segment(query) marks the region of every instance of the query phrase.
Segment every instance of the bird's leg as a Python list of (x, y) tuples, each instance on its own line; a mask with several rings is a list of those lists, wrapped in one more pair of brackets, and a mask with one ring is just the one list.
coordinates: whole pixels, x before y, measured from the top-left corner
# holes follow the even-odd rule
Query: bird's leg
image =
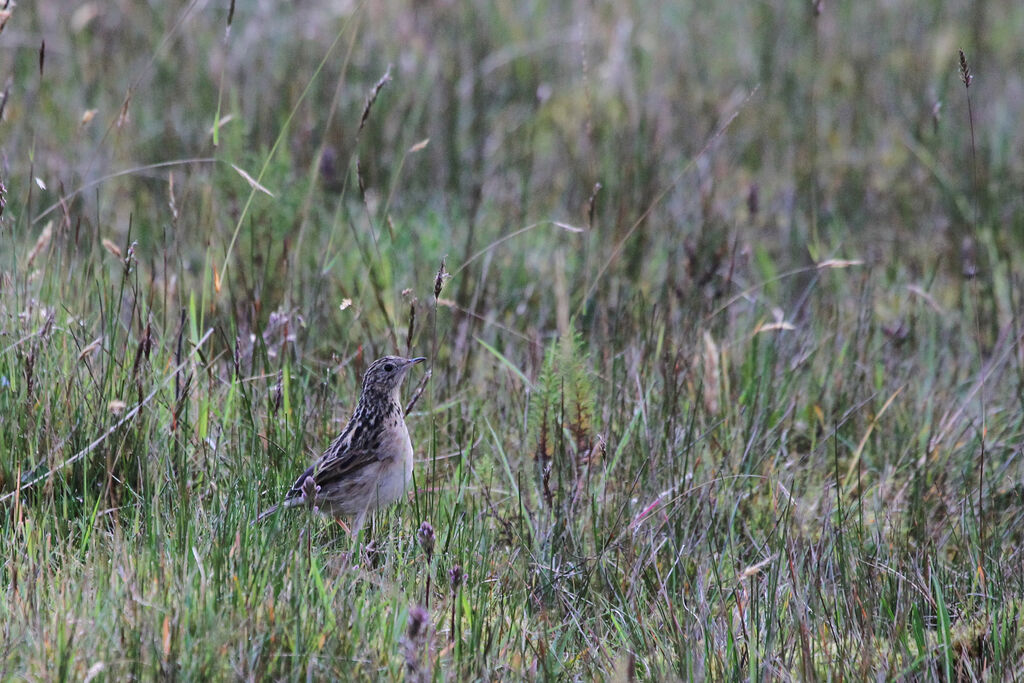
[(351, 529), (351, 533), (356, 536), (362, 527), (365, 521), (367, 514), (368, 510), (364, 508), (361, 512), (358, 513)]

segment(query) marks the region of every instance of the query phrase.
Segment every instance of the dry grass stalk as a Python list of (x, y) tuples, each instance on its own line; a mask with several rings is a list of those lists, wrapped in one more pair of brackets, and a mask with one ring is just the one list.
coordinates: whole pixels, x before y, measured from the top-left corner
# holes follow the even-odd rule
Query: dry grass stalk
[(47, 249), (51, 241), (53, 232), (53, 222), (51, 219), (46, 225), (40, 234), (34, 246), (27, 256), (25, 264), (26, 268), (31, 266), (40, 253)]

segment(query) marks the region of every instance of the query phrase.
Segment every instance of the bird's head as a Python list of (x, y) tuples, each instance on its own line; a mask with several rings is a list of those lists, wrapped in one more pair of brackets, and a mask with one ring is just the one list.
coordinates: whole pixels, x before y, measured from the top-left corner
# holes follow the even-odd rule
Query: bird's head
[(406, 375), (413, 366), (426, 361), (424, 357), (408, 358), (393, 356), (385, 356), (373, 362), (367, 370), (364, 376), (362, 388), (364, 394), (384, 395), (394, 397), (397, 401), (398, 391)]

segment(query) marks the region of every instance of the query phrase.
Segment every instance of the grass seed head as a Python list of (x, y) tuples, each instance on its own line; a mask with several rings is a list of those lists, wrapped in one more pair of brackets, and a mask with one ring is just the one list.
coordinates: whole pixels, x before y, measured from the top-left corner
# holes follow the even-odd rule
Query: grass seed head
[(446, 270), (444, 257), (442, 258), (440, 266), (435, 279), (434, 290), (435, 302), (438, 298), (443, 288), (444, 282), (447, 278), (449, 276)]
[(120, 259), (123, 257), (122, 251), (118, 245), (114, 242), (108, 238), (104, 238), (100, 241), (104, 249), (117, 258)]
[(972, 74), (968, 64), (963, 50), (959, 48), (959, 66), (961, 79), (965, 86), (965, 88), (969, 88), (973, 79), (973, 74)]
[(391, 79), (391, 66), (389, 65), (384, 74), (377, 82), (374, 86), (364, 106), (360, 120), (357, 134), (362, 130), (370, 114), (370, 112), (381, 90)]

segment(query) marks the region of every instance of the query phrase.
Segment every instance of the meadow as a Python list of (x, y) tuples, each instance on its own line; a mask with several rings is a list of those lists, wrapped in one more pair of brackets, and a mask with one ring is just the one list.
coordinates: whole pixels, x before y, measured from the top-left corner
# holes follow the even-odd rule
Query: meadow
[[(1007, 0), (766, 0), (756, 3), (427, 0), (356, 1), (6, 2), (0, 18), (0, 680), (1020, 680), (1024, 674), (1024, 132), (1024, 4)], [(428, 357), (404, 388), (417, 463), (409, 499), (379, 513), (355, 538), (340, 524), (297, 508), (254, 524), (347, 421), (368, 363), (389, 353)]]

